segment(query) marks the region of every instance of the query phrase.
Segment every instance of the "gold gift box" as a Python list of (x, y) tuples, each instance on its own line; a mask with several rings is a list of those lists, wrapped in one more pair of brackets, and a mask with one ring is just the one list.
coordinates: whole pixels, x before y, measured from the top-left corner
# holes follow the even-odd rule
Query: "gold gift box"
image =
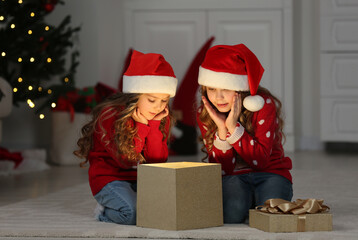
[(300, 215), (290, 214), (278, 214), (268, 213), (253, 209), (249, 210), (249, 226), (255, 228), (268, 232), (298, 232), (321, 231), (332, 231), (332, 214), (328, 213), (301, 214)]

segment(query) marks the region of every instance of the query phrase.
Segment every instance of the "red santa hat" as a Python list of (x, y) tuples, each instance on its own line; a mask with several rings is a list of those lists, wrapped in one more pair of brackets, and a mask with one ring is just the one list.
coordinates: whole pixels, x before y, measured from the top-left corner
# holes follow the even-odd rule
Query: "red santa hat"
[(175, 96), (177, 84), (177, 79), (171, 66), (164, 58), (161, 54), (151, 53), (146, 54), (133, 50), (130, 63), (128, 67), (123, 76), (123, 93), (167, 93), (171, 97)]
[(248, 96), (244, 99), (243, 104), (246, 109), (253, 112), (258, 111), (264, 106), (264, 100), (261, 96), (256, 95), (260, 81), (262, 77), (264, 70), (261, 64), (253, 52), (252, 52), (243, 44), (239, 44), (237, 45), (218, 45), (209, 49), (204, 60), (199, 69), (199, 74), (198, 81), (200, 85), (238, 91), (250, 91), (251, 96)]

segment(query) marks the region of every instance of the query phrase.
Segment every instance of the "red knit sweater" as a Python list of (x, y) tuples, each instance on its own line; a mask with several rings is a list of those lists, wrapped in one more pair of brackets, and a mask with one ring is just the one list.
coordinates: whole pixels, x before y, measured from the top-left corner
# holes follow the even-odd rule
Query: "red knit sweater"
[[(285, 156), (283, 148), (278, 136), (275, 136), (275, 130), (278, 126), (278, 122), (276, 116), (276, 107), (272, 98), (263, 95), (265, 102), (264, 106), (260, 111), (253, 113), (252, 122), (254, 130), (254, 136), (250, 135), (239, 122), (233, 134), (229, 134), (225, 140), (221, 140), (216, 133), (212, 148), (208, 155), (209, 162), (222, 164), (222, 175), (236, 175), (251, 172), (264, 172), (275, 173), (283, 176), (292, 182), (292, 177), (289, 171), (292, 167), (292, 162), (290, 158)], [(199, 116), (202, 106), (197, 113), (197, 121), (203, 137), (207, 131), (207, 127), (200, 121)], [(208, 149), (205, 139), (204, 141), (207, 151)]]
[[(102, 126), (108, 134), (102, 139), (103, 130), (97, 124), (93, 139), (93, 146), (88, 156), (90, 165), (88, 173), (89, 175), (89, 182), (93, 195), (97, 194), (107, 183), (117, 180), (136, 181), (137, 179), (137, 163), (129, 162), (125, 155), (117, 155), (114, 145), (114, 121), (118, 118), (119, 112), (112, 117), (102, 121)], [(166, 162), (168, 157), (167, 138), (163, 139), (163, 134), (159, 129), (160, 121), (150, 120), (147, 125), (131, 120), (129, 124), (135, 124), (138, 130), (138, 138), (134, 138), (135, 151), (142, 154), (146, 161), (146, 163), (153, 163)], [(165, 130), (169, 132), (170, 119), (167, 120)], [(109, 141), (109, 144), (104, 144)]]

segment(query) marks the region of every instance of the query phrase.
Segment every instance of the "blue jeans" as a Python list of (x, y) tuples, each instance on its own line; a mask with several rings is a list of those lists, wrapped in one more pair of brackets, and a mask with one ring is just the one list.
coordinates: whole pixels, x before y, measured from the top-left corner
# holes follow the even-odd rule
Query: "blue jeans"
[(99, 215), (99, 221), (108, 222), (112, 222), (120, 224), (132, 225), (136, 225), (136, 212), (137, 186), (136, 182), (120, 181), (114, 181), (109, 183), (102, 188), (101, 191), (94, 196), (98, 203), (104, 207), (104, 211)]
[(224, 176), (222, 180), (223, 194), (223, 205), (224, 223), (243, 223), (248, 216), (249, 209), (262, 204), (268, 199), (273, 198), (280, 198), (291, 201), (293, 193), (292, 184), (289, 180), (282, 176), (277, 174), (260, 172), (247, 173), (249, 174)]

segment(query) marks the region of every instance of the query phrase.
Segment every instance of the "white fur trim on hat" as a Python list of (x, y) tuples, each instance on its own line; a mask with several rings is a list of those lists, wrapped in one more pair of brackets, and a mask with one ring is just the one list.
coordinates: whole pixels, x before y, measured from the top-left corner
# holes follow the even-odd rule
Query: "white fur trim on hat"
[(261, 110), (263, 107), (265, 102), (263, 98), (262, 97), (258, 95), (253, 95), (255, 96), (248, 96), (244, 98), (243, 104), (246, 109), (252, 112), (255, 112)]
[(138, 76), (140, 75), (135, 76), (131, 76), (123, 75), (123, 92), (126, 93), (167, 93), (171, 97), (175, 96), (177, 84), (177, 79), (173, 77), (167, 76), (148, 75)]
[(199, 70), (198, 83), (205, 86), (217, 88), (233, 90), (238, 91), (249, 91), (249, 87), (247, 75), (241, 75), (233, 74), (225, 72), (216, 72), (199, 66)]

